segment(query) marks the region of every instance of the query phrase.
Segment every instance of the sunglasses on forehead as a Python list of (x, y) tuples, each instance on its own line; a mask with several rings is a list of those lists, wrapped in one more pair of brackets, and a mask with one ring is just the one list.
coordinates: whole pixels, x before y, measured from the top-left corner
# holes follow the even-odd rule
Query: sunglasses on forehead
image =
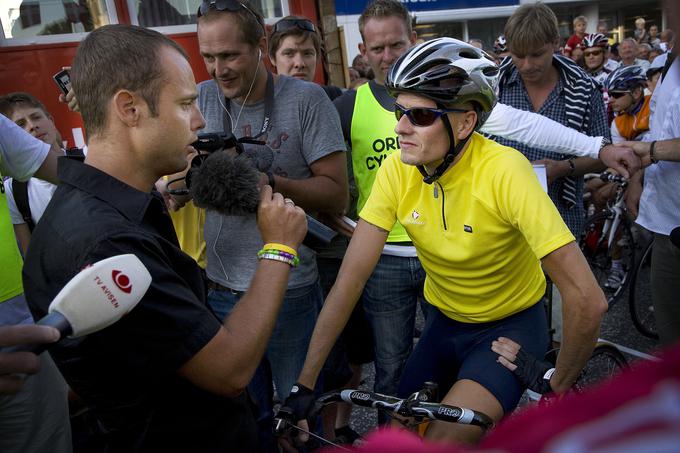
[(236, 0), (203, 0), (197, 13), (197, 17), (200, 17), (206, 14), (211, 8), (220, 11), (238, 12), (243, 8), (253, 16), (262, 27), (264, 26), (260, 17), (246, 4)]
[(316, 27), (310, 20), (306, 19), (282, 19), (276, 23), (273, 27), (272, 34), (279, 32), (283, 32), (288, 31), (294, 29), (298, 29), (303, 31), (316, 32)]
[(454, 112), (461, 113), (465, 112), (468, 110), (460, 109), (439, 109), (419, 107), (408, 109), (396, 103), (395, 104), (395, 116), (398, 122), (405, 114), (413, 126), (426, 127), (432, 125), (438, 118), (445, 114)]

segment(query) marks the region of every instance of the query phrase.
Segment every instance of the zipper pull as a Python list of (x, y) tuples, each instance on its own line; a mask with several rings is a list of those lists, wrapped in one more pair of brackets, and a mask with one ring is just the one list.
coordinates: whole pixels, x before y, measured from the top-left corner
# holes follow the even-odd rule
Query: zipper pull
[(438, 188), (436, 183), (434, 183), (433, 186), (433, 194), (435, 199), (439, 198), (438, 197)]

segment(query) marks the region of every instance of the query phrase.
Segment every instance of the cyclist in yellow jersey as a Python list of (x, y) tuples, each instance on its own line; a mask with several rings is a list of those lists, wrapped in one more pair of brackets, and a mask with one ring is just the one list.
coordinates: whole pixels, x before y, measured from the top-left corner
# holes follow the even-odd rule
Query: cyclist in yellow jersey
[[(320, 314), (301, 376), (286, 403), (300, 419), (305, 418), (313, 398), (309, 396), (328, 351), (345, 323), (379, 257), (392, 225), (399, 220), (412, 240), (427, 274), (424, 293), (429, 306), (426, 327), (407, 365), (398, 390), (402, 397), (421, 387), (424, 380), (435, 380), (445, 395), (442, 402), (482, 411), (497, 421), (515, 407), (527, 384), (561, 393), (572, 385), (593, 349), (606, 301), (577, 245), (546, 193), (542, 189), (529, 163), (518, 151), (496, 144), (473, 131), (479, 128), (496, 102), (496, 66), (485, 53), (456, 39), (442, 38), (416, 46), (398, 59), (388, 73), (386, 87), (396, 99), (397, 132), (402, 152), (390, 155), (382, 164), (351, 241), (336, 282)], [(541, 263), (563, 294), (564, 343), (552, 375), (529, 377), (533, 368), (517, 361), (527, 355), (540, 356), (547, 350), (547, 324), (540, 300), (546, 288)], [(476, 427), (433, 423), (427, 428), (427, 438), (469, 442), (477, 440), (482, 432)]]

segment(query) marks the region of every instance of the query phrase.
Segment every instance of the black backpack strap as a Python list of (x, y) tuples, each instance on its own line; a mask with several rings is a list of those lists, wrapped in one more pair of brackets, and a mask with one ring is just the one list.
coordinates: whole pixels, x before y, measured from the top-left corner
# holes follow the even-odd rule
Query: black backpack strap
[(32, 232), (35, 226), (31, 216), (28, 193), (28, 182), (21, 182), (13, 178), (12, 183), (13, 197), (18, 210), (29, 229)]

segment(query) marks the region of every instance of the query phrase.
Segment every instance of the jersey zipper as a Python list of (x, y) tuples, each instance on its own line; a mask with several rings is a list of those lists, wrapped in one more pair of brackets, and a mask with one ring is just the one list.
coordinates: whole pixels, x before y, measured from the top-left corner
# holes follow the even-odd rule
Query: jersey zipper
[(439, 199), (439, 193), (441, 190), (441, 211), (442, 219), (444, 230), (447, 230), (447, 226), (445, 212), (445, 194), (443, 188), (440, 183), (436, 180), (433, 187), (433, 194), (435, 199)]

